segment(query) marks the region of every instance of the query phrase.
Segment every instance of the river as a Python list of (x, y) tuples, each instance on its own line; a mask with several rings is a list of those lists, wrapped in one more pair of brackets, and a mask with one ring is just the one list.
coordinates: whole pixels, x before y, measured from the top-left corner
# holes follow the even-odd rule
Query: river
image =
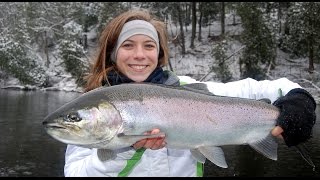
[[(8, 90), (0, 89), (0, 177), (63, 177), (64, 155), (66, 145), (55, 140), (47, 135), (42, 126), (43, 118), (48, 114), (67, 102), (79, 96), (80, 93), (59, 91), (30, 91)], [(288, 147), (281, 141), (278, 148), (278, 160), (274, 161), (266, 158), (248, 146), (225, 146), (223, 147), (227, 162), (229, 166), (226, 170), (206, 161), (205, 167), (204, 176), (208, 177), (227, 176), (266, 177), (280, 177), (284, 176), (295, 177), (305, 176), (314, 177), (320, 177), (318, 166), (320, 169), (320, 129), (319, 125), (320, 117), (320, 108), (318, 105), (317, 110), (317, 122), (314, 127), (313, 138), (306, 143), (313, 161), (316, 166), (315, 170), (303, 160), (301, 156), (293, 149)]]

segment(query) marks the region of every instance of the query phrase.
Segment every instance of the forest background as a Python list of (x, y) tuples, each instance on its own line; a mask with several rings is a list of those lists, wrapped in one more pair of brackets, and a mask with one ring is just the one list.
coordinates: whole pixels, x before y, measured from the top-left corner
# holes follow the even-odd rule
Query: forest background
[(99, 35), (107, 23), (115, 16), (130, 9), (146, 9), (165, 22), (169, 35), (170, 57), (169, 64), (165, 67), (180, 76), (189, 76), (199, 81), (216, 81), (225, 83), (250, 77), (257, 80), (270, 80), (285, 77), (301, 85), (314, 95), (315, 99), (319, 103), (320, 91), (319, 73), (320, 53), (319, 49), (320, 43), (320, 2), (315, 2), (0, 2), (0, 88), (18, 88), (26, 90), (31, 89), (77, 91), (82, 92), (84, 83), (83, 77), (87, 74), (99, 42)]

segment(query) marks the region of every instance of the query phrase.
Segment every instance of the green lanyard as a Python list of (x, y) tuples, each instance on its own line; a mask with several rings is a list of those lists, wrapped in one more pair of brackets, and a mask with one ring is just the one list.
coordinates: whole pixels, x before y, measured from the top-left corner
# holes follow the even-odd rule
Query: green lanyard
[(196, 174), (197, 172), (197, 177), (203, 177), (204, 169), (204, 163), (202, 163), (198, 161), (197, 164), (197, 169)]
[(140, 160), (143, 154), (146, 149), (145, 148), (141, 148), (137, 150), (136, 151), (134, 155), (133, 155), (131, 159), (127, 161), (127, 165), (125, 167), (118, 175), (118, 177), (127, 177), (130, 172), (131, 172), (134, 167)]
[[(127, 164), (123, 170), (118, 174), (118, 177), (127, 177), (128, 175), (141, 158), (143, 154), (146, 149), (142, 148), (141, 148), (137, 150), (133, 156), (130, 160), (127, 161)], [(197, 176), (198, 177), (203, 177), (204, 168), (204, 164), (199, 162), (197, 162), (196, 170)]]

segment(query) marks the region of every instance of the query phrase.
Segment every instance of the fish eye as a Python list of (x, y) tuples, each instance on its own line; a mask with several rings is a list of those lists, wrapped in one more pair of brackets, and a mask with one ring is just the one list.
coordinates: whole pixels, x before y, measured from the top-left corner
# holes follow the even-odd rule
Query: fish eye
[(64, 121), (69, 122), (78, 122), (82, 120), (83, 119), (79, 117), (77, 113), (73, 113), (71, 114), (66, 114), (68, 115), (64, 116), (64, 119), (63, 117)]

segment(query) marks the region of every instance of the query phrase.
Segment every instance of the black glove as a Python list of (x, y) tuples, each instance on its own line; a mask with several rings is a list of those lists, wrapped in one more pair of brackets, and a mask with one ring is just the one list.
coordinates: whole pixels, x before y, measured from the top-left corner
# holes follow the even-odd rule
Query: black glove
[(278, 117), (276, 125), (279, 125), (284, 131), (282, 135), (286, 144), (288, 147), (296, 145), (307, 140), (312, 137), (312, 129), (316, 121), (316, 113), (315, 115), (316, 104), (314, 99), (309, 92), (305, 90), (300, 88), (290, 90), (286, 95), (281, 97), (272, 104), (276, 106), (280, 109), (280, 116)]

